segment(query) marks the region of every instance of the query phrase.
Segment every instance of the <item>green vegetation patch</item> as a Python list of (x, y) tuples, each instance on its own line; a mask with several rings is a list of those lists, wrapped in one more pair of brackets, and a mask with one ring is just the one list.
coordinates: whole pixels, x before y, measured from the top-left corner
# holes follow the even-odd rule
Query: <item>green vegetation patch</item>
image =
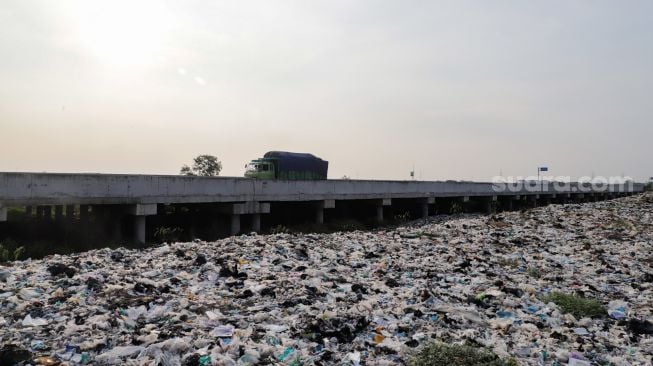
[(598, 300), (557, 292), (552, 292), (543, 297), (542, 300), (547, 303), (552, 302), (556, 304), (561, 309), (563, 313), (569, 313), (577, 317), (596, 317), (605, 316), (607, 312), (606, 308)]
[(366, 230), (371, 228), (355, 220), (338, 220), (331, 222), (322, 224), (312, 223), (305, 223), (290, 225), (289, 226), (279, 225), (275, 226), (270, 229), (270, 234), (291, 233), (322, 233), (345, 232), (361, 230)]
[(183, 234), (183, 229), (176, 227), (158, 227), (155, 232), (154, 235), (155, 240), (159, 243), (165, 243), (165, 242), (169, 243), (178, 242)]
[(0, 242), (0, 262), (18, 261), (19, 260), (25, 259), (25, 247), (20, 245), (11, 239), (7, 238)]
[(519, 366), (515, 359), (502, 360), (496, 355), (487, 349), (466, 345), (447, 344), (438, 342), (434, 342), (425, 346), (410, 360), (409, 365), (412, 366), (509, 366)]
[(631, 230), (635, 228), (632, 222), (631, 221), (624, 218), (619, 217), (615, 217), (611, 223), (610, 223), (613, 228), (627, 230)]
[(528, 276), (535, 278), (539, 278), (541, 277), (541, 273), (538, 268), (534, 266), (530, 266), (527, 271)]
[(518, 268), (522, 263), (523, 262), (519, 259), (515, 258), (499, 258), (498, 263), (501, 267)]

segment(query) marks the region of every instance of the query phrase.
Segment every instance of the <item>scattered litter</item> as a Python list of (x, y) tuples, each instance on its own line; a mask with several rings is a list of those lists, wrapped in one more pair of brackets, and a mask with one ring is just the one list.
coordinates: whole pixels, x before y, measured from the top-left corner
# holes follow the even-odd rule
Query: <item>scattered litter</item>
[(615, 300), (617, 301), (611, 301), (608, 305), (608, 314), (611, 318), (619, 320), (622, 319), (626, 318), (627, 307), (627, 303), (623, 301)]
[(232, 336), (234, 332), (234, 328), (230, 326), (218, 326), (211, 331), (210, 335), (217, 337), (230, 337)]
[(578, 335), (585, 336), (583, 335), (588, 335), (589, 333), (586, 328), (585, 328), (579, 327), (581, 328), (574, 328), (574, 333)]
[(570, 366), (591, 366), (591, 362), (585, 360), (575, 359), (570, 359), (567, 365)]
[(26, 327), (33, 326), (43, 326), (48, 324), (47, 320), (40, 318), (32, 318), (30, 314), (29, 314), (23, 319), (22, 324), (24, 326), (28, 326)]
[(590, 204), (553, 205), (536, 209), (485, 216), (477, 215), (440, 216), (409, 223), (397, 229), (316, 234), (245, 235), (212, 242), (173, 243), (141, 250), (106, 249), (18, 262), (0, 268), (0, 365), (257, 365), (383, 365), (406, 364), (429, 344), (440, 350), (479, 349), (478, 354), (515, 360), (522, 365), (565, 365), (652, 364), (653, 345), (653, 195), (647, 194)]

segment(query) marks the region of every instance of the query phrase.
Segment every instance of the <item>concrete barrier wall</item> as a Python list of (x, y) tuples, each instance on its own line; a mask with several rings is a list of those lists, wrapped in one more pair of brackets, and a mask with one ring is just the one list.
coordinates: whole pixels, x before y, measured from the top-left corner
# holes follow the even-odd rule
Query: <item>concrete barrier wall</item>
[[(47, 204), (124, 204), (147, 203), (187, 203), (265, 201), (305, 201), (329, 199), (343, 200), (348, 199), (410, 198), (427, 197), (526, 195), (561, 193), (548, 186), (548, 191), (522, 189), (518, 191), (497, 192), (492, 183), (458, 182), (343, 180), (302, 181), (263, 180), (229, 177), (201, 177), (145, 175), (33, 173), (0, 173), (0, 204), (5, 206), (16, 205)], [(645, 185), (636, 183), (626, 191), (642, 192)], [(578, 193), (577, 184), (573, 184), (567, 192)], [(611, 191), (624, 191), (618, 187), (611, 187)]]

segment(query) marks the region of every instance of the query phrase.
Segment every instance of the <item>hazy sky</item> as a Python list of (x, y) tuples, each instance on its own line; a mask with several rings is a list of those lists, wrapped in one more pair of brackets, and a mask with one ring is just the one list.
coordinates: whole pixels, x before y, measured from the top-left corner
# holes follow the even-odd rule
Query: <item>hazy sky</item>
[(420, 179), (464, 179), (487, 180), (502, 171), (504, 175), (534, 175), (538, 165), (548, 165), (552, 175), (628, 175), (641, 180), (653, 176), (651, 137), (653, 133), (653, 1), (504, 1), (390, 1), (380, 0), (276, 1), (170, 1), (156, 0), (66, 1), (2, 0), (0, 8), (0, 171), (95, 172), (177, 174), (181, 165), (202, 153), (217, 155), (223, 163), (223, 175), (242, 176), (244, 164), (270, 150), (310, 152), (330, 162), (329, 178), (407, 179), (413, 164)]

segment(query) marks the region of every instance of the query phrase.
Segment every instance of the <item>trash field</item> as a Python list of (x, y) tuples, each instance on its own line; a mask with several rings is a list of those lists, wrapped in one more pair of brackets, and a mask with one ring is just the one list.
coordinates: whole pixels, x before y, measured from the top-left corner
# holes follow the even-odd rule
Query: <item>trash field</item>
[(648, 194), (595, 203), (551, 206), (490, 216), (466, 215), (432, 218), (394, 229), (326, 234), (243, 235), (214, 242), (173, 243), (145, 250), (105, 249), (65, 256), (55, 255), (39, 260), (17, 262), (0, 267), (0, 365), (88, 365), (396, 365), (418, 363), (415, 357), (427, 345), (436, 344), (434, 354), (449, 344), (486, 350), (503, 361), (521, 365), (652, 365), (653, 352), (653, 195)]

